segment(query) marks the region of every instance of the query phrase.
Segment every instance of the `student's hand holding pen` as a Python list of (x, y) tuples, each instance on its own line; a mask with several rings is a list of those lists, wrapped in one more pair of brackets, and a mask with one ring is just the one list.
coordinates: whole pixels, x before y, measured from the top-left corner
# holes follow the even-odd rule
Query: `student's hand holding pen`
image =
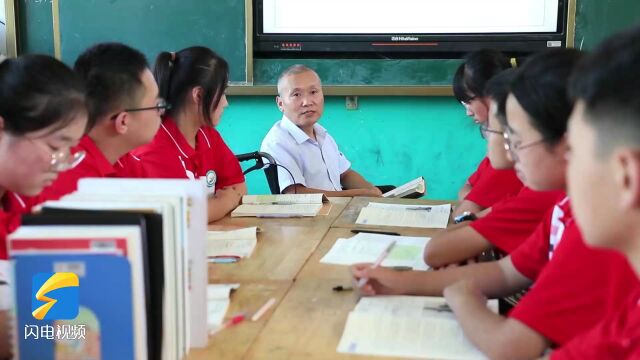
[(363, 296), (383, 295), (396, 295), (405, 294), (406, 290), (401, 286), (402, 282), (401, 280), (405, 272), (397, 271), (389, 268), (379, 267), (372, 267), (372, 264), (356, 264), (351, 267), (351, 271), (354, 278), (354, 288), (358, 288), (358, 283), (363, 279), (369, 279), (358, 289)]

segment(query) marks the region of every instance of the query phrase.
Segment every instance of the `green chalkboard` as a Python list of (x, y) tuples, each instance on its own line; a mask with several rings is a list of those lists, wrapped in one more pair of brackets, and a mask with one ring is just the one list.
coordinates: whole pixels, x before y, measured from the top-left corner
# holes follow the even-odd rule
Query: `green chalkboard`
[(303, 59), (254, 59), (254, 85), (274, 84), (282, 70), (291, 65), (301, 63), (315, 69), (326, 85), (400, 85), (450, 85), (452, 77), (461, 60), (393, 60), (363, 59), (323, 60), (315, 59), (311, 60)]
[(53, 39), (52, 10), (51, 0), (19, 0), (15, 2), (17, 22), (18, 49), (19, 53), (40, 53), (53, 55), (54, 51)]
[(164, 50), (173, 51), (194, 45), (202, 45), (212, 48), (226, 59), (230, 65), (230, 77), (232, 81), (246, 81), (245, 11), (244, 0), (59, 0), (59, 7), (62, 59), (68, 63), (73, 62), (82, 51), (93, 44), (106, 41), (119, 41), (137, 48), (147, 55), (151, 64), (159, 52)]
[(576, 7), (576, 24), (575, 47), (582, 49), (591, 49), (601, 41), (610, 35), (618, 31), (629, 27), (633, 25), (640, 25), (640, 1), (636, 0), (577, 0)]
[[(204, 45), (213, 48), (229, 61), (232, 81), (241, 82), (246, 81), (246, 49), (245, 0), (60, 0), (59, 5), (62, 59), (68, 63), (73, 62), (79, 53), (89, 46), (100, 41), (121, 41), (141, 49), (152, 61), (160, 50), (174, 50), (193, 45)], [(301, 60), (279, 59), (254, 59), (253, 69), (254, 85), (273, 85), (280, 71), (292, 63), (303, 63), (317, 69), (326, 84), (331, 85), (449, 85), (454, 70), (459, 65), (459, 60), (405, 60), (309, 59)], [(640, 22), (640, 0), (576, 0), (576, 18), (575, 47), (589, 49), (613, 32)], [(20, 51), (53, 54), (51, 0), (16, 0), (18, 7), (19, 33)]]

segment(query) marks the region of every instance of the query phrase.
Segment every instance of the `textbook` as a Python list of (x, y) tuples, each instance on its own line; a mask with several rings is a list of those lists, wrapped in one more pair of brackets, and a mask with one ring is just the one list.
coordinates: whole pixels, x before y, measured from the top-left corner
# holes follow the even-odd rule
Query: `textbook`
[[(484, 359), (487, 358), (471, 344), (465, 336), (455, 316), (448, 307), (443, 297), (403, 296), (377, 296), (375, 297), (362, 297), (354, 309), (350, 313), (337, 349), (338, 353), (398, 357), (436, 359)], [(491, 310), (497, 313), (498, 309), (497, 300), (491, 300), (488, 305)]]
[(317, 194), (288, 194), (266, 195), (244, 195), (242, 199), (242, 204), (259, 205), (281, 205), (304, 204), (321, 204), (329, 202), (328, 198), (323, 194), (319, 193)]
[(223, 325), (223, 321), (230, 304), (230, 293), (240, 287), (240, 284), (209, 284), (207, 288), (208, 316), (207, 315), (209, 329), (212, 331), (218, 330)]
[[(115, 230), (127, 226), (138, 226), (142, 235), (142, 255), (144, 274), (146, 306), (147, 328), (148, 358), (154, 360), (161, 358), (163, 311), (163, 288), (164, 280), (162, 215), (146, 212), (135, 213), (129, 212), (56, 209), (43, 208), (40, 214), (22, 216), (22, 232), (27, 227), (39, 226), (50, 227), (54, 225), (81, 225), (85, 228), (90, 225), (96, 225), (97, 231), (92, 230), (89, 238), (81, 238), (64, 240), (47, 238), (51, 234), (61, 231), (41, 232), (48, 235), (40, 239), (21, 239), (17, 241), (10, 242), (12, 254), (35, 252), (43, 253), (48, 252), (68, 253), (81, 252), (112, 254), (129, 257), (136, 249), (128, 250), (132, 244), (127, 244), (126, 239), (121, 237), (126, 233)], [(99, 232), (108, 231), (116, 231), (114, 237), (101, 239), (94, 236)]]
[(276, 204), (272, 205), (259, 205), (243, 204), (239, 206), (231, 213), (231, 217), (272, 217), (276, 218), (299, 217), (312, 217), (317, 216), (323, 205), (321, 204), (294, 204), (280, 205)]
[(235, 230), (225, 231), (207, 231), (207, 257), (226, 256), (236, 256), (242, 258), (249, 257), (255, 249), (257, 242), (257, 227), (249, 227)]
[(406, 205), (390, 204), (371, 202), (367, 206), (362, 208), (355, 224), (385, 226), (395, 226), (425, 228), (446, 228), (449, 221), (451, 210), (451, 204), (435, 205)]
[(413, 180), (390, 191), (383, 194), (382, 197), (387, 198), (418, 198), (426, 195), (426, 185), (425, 181), (423, 177), (419, 177)]
[(430, 238), (386, 235), (365, 233), (359, 233), (348, 239), (342, 238), (338, 239), (330, 250), (320, 261), (322, 263), (345, 265), (351, 265), (359, 263), (373, 263), (388, 247), (394, 241), (395, 245), (389, 254), (384, 260), (381, 265), (387, 267), (408, 267), (414, 270), (427, 270), (428, 267), (424, 261), (423, 254), (426, 245)]
[[(89, 253), (68, 255), (17, 255), (13, 257), (15, 264), (17, 317), (18, 351), (21, 359), (123, 359), (146, 358), (146, 344), (140, 336), (135, 325), (137, 319), (134, 291), (140, 290), (140, 286), (132, 283), (131, 266), (129, 261), (122, 256)], [(46, 303), (49, 298), (60, 302), (48, 308), (36, 307)], [(36, 315), (43, 316), (42, 320), (36, 319)], [(75, 284), (68, 279), (75, 279)]]

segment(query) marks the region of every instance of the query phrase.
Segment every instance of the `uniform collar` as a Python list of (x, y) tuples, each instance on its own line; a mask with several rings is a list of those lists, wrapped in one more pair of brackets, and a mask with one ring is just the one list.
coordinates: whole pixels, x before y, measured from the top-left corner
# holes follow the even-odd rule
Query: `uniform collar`
[[(315, 142), (314, 140), (309, 137), (309, 136), (290, 120), (284, 115), (281, 122), (283, 126), (295, 140), (297, 144), (301, 144), (309, 140)], [(313, 127), (317, 138), (321, 140), (325, 137), (326, 129), (320, 125), (316, 123)]]
[(84, 150), (87, 156), (83, 161), (85, 162), (90, 160), (96, 165), (97, 169), (102, 177), (105, 177), (116, 174), (116, 171), (114, 167), (105, 156), (103, 152), (99, 149), (93, 140), (87, 134), (81, 138), (76, 150)]
[(182, 133), (177, 126), (174, 120), (169, 117), (165, 117), (162, 122), (160, 131), (162, 131), (167, 135), (169, 139), (176, 147), (180, 154), (187, 158), (188, 158), (196, 154), (196, 150), (190, 145)]

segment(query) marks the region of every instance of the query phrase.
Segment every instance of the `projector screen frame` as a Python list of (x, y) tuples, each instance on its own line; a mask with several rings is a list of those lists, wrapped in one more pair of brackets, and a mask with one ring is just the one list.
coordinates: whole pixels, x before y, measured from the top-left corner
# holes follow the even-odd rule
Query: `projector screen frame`
[(576, 25), (571, 23), (571, 8), (573, 0), (559, 0), (558, 25), (554, 33), (522, 33), (446, 34), (410, 34), (406, 33), (394, 34), (329, 34), (307, 33), (301, 34), (263, 33), (263, 0), (253, 0), (253, 41), (255, 54), (259, 57), (300, 58), (308, 56), (320, 56), (334, 58), (348, 57), (353, 58), (458, 58), (468, 52), (483, 48), (494, 48), (513, 56), (522, 56), (551, 47), (565, 47), (570, 46), (568, 34)]

